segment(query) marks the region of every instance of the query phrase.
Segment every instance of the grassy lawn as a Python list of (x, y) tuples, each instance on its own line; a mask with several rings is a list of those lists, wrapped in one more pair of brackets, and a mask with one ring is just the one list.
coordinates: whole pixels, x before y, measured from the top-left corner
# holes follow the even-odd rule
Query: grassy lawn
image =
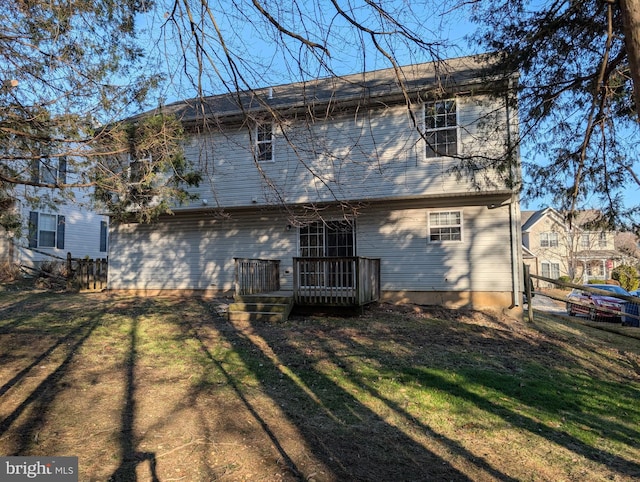
[(195, 299), (123, 297), (106, 294), (70, 294), (0, 290), (0, 455), (78, 455), (81, 481), (274, 481), (281, 480), (354, 481), (485, 480), (560, 481), (639, 480), (640, 472), (640, 340), (540, 315), (530, 324), (480, 313), (381, 304), (354, 318), (298, 316), (283, 324), (229, 323), (220, 313), (220, 302)]

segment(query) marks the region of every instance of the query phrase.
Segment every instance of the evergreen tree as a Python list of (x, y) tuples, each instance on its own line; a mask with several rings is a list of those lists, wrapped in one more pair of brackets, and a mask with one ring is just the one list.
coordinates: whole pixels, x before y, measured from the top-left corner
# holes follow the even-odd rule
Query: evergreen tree
[[(136, 35), (136, 17), (152, 7), (151, 3), (138, 0), (6, 0), (0, 12), (0, 204), (3, 208), (0, 225), (17, 232), (21, 222), (10, 209), (19, 194), (34, 205), (52, 204), (73, 196), (73, 187), (95, 188), (117, 213), (135, 212), (147, 218), (167, 209), (167, 203), (140, 202), (140, 194), (130, 189), (128, 163), (133, 144), (146, 146), (143, 150), (155, 154), (145, 158), (154, 164), (149, 171), (155, 174), (154, 179), (138, 185), (136, 190), (154, 188), (144, 197), (174, 199), (184, 194), (175, 181), (175, 174), (185, 171), (184, 159), (175, 150), (180, 130), (169, 131), (168, 126), (176, 125), (173, 121), (148, 123), (130, 136), (133, 127), (118, 122), (145, 104), (149, 94), (159, 83), (162, 77), (147, 64)], [(61, 161), (64, 165), (64, 176), (59, 171)]]
[(532, 182), (526, 183), (525, 196), (531, 198), (552, 195), (555, 208), (573, 213), (587, 205), (601, 208), (609, 225), (621, 224), (638, 228), (639, 201), (625, 207), (623, 196), (624, 189), (637, 189), (640, 184), (637, 144), (639, 138), (638, 106), (634, 99), (634, 80), (637, 94), (640, 83), (637, 58), (640, 53), (637, 28), (640, 12), (638, 0), (559, 0), (536, 2), (524, 0), (473, 1), (472, 12), (474, 21), (481, 26), (473, 40), (487, 49), (501, 53), (501, 60), (495, 65), (492, 74), (520, 71), (519, 99), (524, 166)]

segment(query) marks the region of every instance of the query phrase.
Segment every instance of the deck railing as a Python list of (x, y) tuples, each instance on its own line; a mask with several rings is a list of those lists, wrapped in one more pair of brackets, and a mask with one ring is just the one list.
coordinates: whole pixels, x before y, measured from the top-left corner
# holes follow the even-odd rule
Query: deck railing
[(293, 278), (294, 299), (295, 303), (308, 305), (351, 306), (360, 306), (378, 300), (380, 295), (380, 259), (359, 257), (298, 257), (293, 259)]
[(280, 260), (273, 260), (242, 258), (234, 258), (235, 264), (235, 294), (240, 295), (254, 294), (277, 291), (280, 289)]

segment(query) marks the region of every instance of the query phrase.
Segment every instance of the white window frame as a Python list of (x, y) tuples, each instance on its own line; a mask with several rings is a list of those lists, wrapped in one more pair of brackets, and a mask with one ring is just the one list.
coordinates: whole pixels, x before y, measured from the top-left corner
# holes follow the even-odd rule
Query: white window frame
[[(256, 160), (261, 163), (268, 162), (275, 162), (274, 147), (274, 123), (269, 121), (265, 121), (263, 122), (256, 122), (255, 131), (255, 152)], [(265, 151), (269, 153), (269, 156), (264, 155)]]
[[(541, 264), (541, 276), (552, 279), (558, 279), (560, 276), (560, 264), (548, 261), (543, 261)], [(545, 273), (546, 270), (546, 275)]]
[(553, 231), (546, 232), (540, 232), (540, 248), (554, 248), (559, 247), (559, 236), (557, 232)]
[[(428, 102), (423, 105), (423, 114), (425, 146), (424, 154), (426, 159), (430, 159), (455, 156), (460, 153), (460, 131), (458, 117), (458, 110), (459, 104), (457, 98), (452, 98)], [(447, 133), (455, 135), (455, 143), (450, 142), (446, 139)], [(450, 112), (447, 106), (448, 103), (452, 104), (454, 112)], [(455, 146), (455, 152), (451, 152), (450, 146)], [(439, 106), (444, 106), (444, 111), (440, 112)], [(444, 136), (443, 142), (439, 142), (441, 136)], [(451, 124), (453, 114), (455, 124)], [(439, 149), (444, 146), (444, 153)]]
[(108, 221), (100, 221), (99, 247), (99, 252), (108, 252)]
[[(31, 248), (41, 248), (64, 249), (65, 239), (65, 216), (48, 212), (29, 211), (28, 240), (28, 246)], [(43, 233), (50, 238), (53, 232), (53, 243), (43, 243)], [(53, 229), (45, 229), (46, 219), (53, 222)], [(52, 227), (50, 221), (48, 227)]]
[[(458, 243), (464, 241), (463, 223), (463, 211), (458, 209), (452, 209), (450, 210), (446, 210), (430, 211), (427, 216), (427, 239), (429, 243), (441, 244), (442, 243)], [(450, 215), (453, 214), (458, 218), (458, 222), (451, 223), (451, 222), (440, 224), (439, 219), (436, 225), (432, 216), (445, 214)], [(446, 229), (452, 229), (449, 233), (449, 237), (452, 238), (454, 233), (454, 229), (459, 229), (459, 239), (442, 239)], [(438, 233), (433, 232), (437, 229), (444, 230)], [(438, 239), (434, 239), (434, 235), (440, 238)]]
[(586, 233), (580, 235), (580, 247), (586, 249), (588, 249), (590, 246), (590, 235)]
[(601, 248), (606, 248), (607, 244), (607, 233), (605, 232), (601, 232), (599, 233), (598, 242), (598, 246)]
[(66, 183), (67, 167), (67, 158), (63, 156), (56, 158), (44, 157), (38, 160), (34, 160), (32, 163), (33, 168), (33, 180), (38, 183), (55, 185)]
[[(58, 217), (56, 214), (44, 213), (40, 212), (38, 215), (38, 247), (47, 248), (55, 248), (57, 241)], [(42, 236), (43, 233), (53, 233), (53, 240), (52, 244), (44, 244), (42, 241), (43, 237)], [(44, 219), (48, 219), (49, 221), (53, 220), (53, 229), (43, 229)]]

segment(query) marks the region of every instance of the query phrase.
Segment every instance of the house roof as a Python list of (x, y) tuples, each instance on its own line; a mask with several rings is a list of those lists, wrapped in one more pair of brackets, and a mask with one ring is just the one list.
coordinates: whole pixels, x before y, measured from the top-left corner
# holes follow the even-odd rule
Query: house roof
[(423, 98), (436, 98), (446, 93), (463, 91), (473, 85), (488, 84), (501, 79), (484, 77), (485, 69), (491, 65), (494, 57), (489, 55), (463, 57), (400, 67), (396, 70), (391, 68), (337, 77), (331, 77), (258, 89), (242, 91), (176, 102), (135, 117), (140, 117), (159, 112), (175, 115), (184, 122), (192, 122), (206, 118), (239, 117), (254, 112), (302, 108), (313, 111), (314, 106), (325, 106), (329, 104), (367, 103), (372, 104), (394, 97), (406, 102), (405, 93), (415, 102)]
[(548, 206), (547, 208), (535, 211), (522, 211), (521, 215), (522, 225), (522, 231), (524, 232), (528, 231), (536, 224), (545, 217), (549, 215), (556, 216), (559, 222), (563, 224), (564, 222), (562, 216), (554, 209)]
[(575, 252), (576, 259), (581, 260), (613, 259), (621, 257), (621, 252), (614, 250), (583, 250)]
[(536, 258), (536, 255), (528, 248), (523, 244), (522, 246), (523, 258), (525, 259), (529, 259)]

